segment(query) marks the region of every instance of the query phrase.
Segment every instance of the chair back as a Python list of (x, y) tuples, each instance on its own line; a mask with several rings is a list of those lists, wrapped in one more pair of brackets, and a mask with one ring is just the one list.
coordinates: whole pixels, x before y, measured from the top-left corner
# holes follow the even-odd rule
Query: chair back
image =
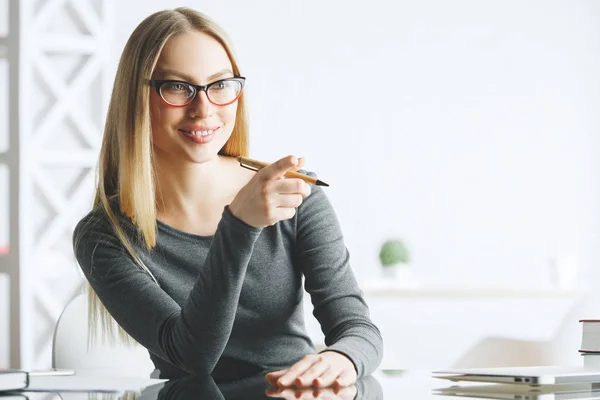
[(113, 345), (103, 340), (98, 327), (94, 327), (97, 331), (97, 341), (88, 348), (88, 307), (87, 296), (80, 294), (67, 304), (58, 320), (53, 337), (52, 368), (68, 369), (88, 375), (101, 375), (138, 377), (149, 377), (155, 368), (147, 350), (139, 344), (129, 345), (118, 341)]

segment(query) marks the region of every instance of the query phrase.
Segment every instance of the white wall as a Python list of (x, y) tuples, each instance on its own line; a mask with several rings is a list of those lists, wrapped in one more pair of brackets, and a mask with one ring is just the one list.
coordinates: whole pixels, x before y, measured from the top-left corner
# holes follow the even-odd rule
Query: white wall
[(115, 45), (115, 62), (133, 28), (151, 12), (180, 5), (192, 6), (212, 16), (230, 33), (248, 81), (247, 94), (250, 101), (253, 157), (271, 161), (290, 153), (306, 156), (307, 166), (332, 185), (328, 192), (338, 212), (358, 277), (363, 280), (378, 272), (377, 250), (381, 241), (393, 235), (406, 239), (414, 255), (413, 263), (422, 282), (431, 285), (514, 287), (548, 287), (550, 262), (560, 256), (575, 256), (583, 274), (583, 286), (598, 278), (599, 181), (600, 73), (600, 3), (592, 0), (412, 1), (308, 1), (298, 2), (229, 0), (180, 1), (148, 0), (141, 2), (120, 2)]
[(0, 0), (0, 37), (3, 37), (7, 35), (8, 31), (8, 0)]
[[(0, 58), (0, 152), (6, 152), (8, 148), (8, 96), (8, 64), (7, 60)], [(9, 198), (8, 187), (9, 183), (8, 178), (8, 170), (4, 164), (0, 163), (0, 255), (9, 243), (9, 218), (3, 217), (8, 214), (9, 206), (8, 202)], [(0, 38), (2, 30), (0, 24)]]
[[(8, 68), (7, 63), (3, 56), (6, 51), (3, 47), (2, 38), (7, 36), (8, 30), (8, 0), (0, 0), (0, 153), (5, 152), (8, 146)], [(2, 263), (0, 259), (0, 368), (8, 368), (9, 364), (9, 293), (8, 276), (2, 272)], [(0, 258), (4, 249), (8, 242), (8, 209), (8, 172), (5, 165), (0, 162)]]
[(0, 272), (0, 369), (5, 369), (10, 366), (9, 359), (9, 343), (10, 329), (9, 331), (10, 313), (9, 306), (10, 294), (9, 277), (7, 274)]

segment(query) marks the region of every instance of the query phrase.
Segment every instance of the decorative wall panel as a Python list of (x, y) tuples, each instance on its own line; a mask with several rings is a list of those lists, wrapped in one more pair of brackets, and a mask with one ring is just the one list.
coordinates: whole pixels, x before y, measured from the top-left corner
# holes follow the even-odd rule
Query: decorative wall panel
[(22, 85), (19, 89), (20, 97), (20, 178), (19, 228), (21, 322), (20, 327), (21, 349), (21, 366), (27, 368), (46, 368), (50, 366), (52, 337), (55, 324), (65, 304), (80, 291), (82, 279), (72, 254), (72, 231), (76, 222), (91, 208), (96, 163), (101, 141), (102, 125), (106, 110), (108, 89), (112, 83), (109, 46), (111, 42), (112, 16), (110, 0), (21, 0), (20, 39)]

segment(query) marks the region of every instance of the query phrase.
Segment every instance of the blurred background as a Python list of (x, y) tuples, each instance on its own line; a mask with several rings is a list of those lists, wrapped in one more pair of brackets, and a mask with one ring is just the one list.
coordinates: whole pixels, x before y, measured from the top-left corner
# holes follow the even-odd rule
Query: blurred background
[[(0, 367), (48, 367), (53, 327), (64, 305), (80, 290), (81, 278), (71, 252), (71, 231), (78, 220), (90, 209), (106, 104), (120, 54), (133, 28), (153, 11), (189, 5), (213, 18), (229, 33), (247, 81), (245, 95), (250, 103), (251, 157), (271, 162), (289, 153), (306, 157), (306, 167), (332, 186), (326, 190), (337, 212), (355, 272), (386, 341), (385, 365), (397, 367), (435, 367), (478, 365), (477, 351), (487, 347), (485, 359), (507, 364), (578, 363), (579, 317), (600, 317), (600, 301), (593, 291), (600, 279), (600, 2), (593, 0), (421, 0), (324, 1), (230, 0), (224, 1), (0, 0)], [(410, 289), (401, 276), (388, 277), (379, 257), (382, 244), (389, 239), (400, 239), (409, 251)], [(318, 325), (309, 320), (308, 329), (318, 342)]]

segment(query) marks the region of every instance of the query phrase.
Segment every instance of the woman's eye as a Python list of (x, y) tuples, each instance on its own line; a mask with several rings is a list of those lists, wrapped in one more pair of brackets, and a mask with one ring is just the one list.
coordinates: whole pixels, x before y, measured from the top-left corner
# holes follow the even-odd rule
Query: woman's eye
[(167, 90), (180, 91), (188, 91), (189, 89), (187, 85), (180, 83), (170, 83), (166, 85)]
[(213, 88), (217, 90), (222, 90), (226, 89), (227, 85), (227, 83), (223, 81), (219, 82), (217, 82), (210, 88)]

